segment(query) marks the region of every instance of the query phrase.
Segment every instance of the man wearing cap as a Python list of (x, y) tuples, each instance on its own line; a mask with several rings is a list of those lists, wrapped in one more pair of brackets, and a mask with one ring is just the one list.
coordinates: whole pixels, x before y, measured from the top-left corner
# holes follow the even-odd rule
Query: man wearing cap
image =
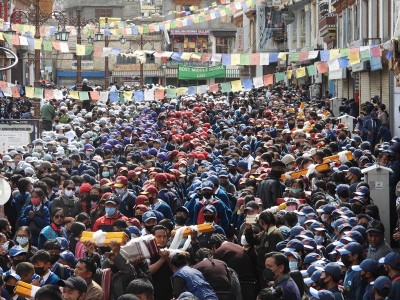
[(225, 232), (229, 226), (229, 221), (227, 213), (228, 209), (223, 202), (213, 197), (214, 185), (211, 181), (207, 180), (201, 184), (201, 193), (202, 199), (197, 202), (194, 207), (194, 217), (192, 221), (193, 225), (202, 224), (204, 223), (204, 216), (202, 212), (207, 205), (211, 205), (215, 207), (218, 221), (217, 223), (222, 227)]
[(57, 101), (56, 99), (52, 99), (46, 103), (42, 106), (40, 111), (43, 129), (45, 131), (52, 131), (53, 129), (53, 120), (56, 115), (55, 110), (55, 106), (57, 105)]
[(92, 231), (95, 232), (98, 230), (102, 230), (106, 232), (112, 232), (113, 230), (113, 225), (116, 220), (121, 219), (127, 221), (128, 221), (128, 218), (118, 211), (119, 198), (118, 197), (114, 195), (109, 195), (111, 196), (108, 196), (105, 202), (105, 215), (101, 217), (96, 220), (93, 226)]
[(153, 186), (149, 186), (141, 193), (147, 196), (150, 204), (150, 208), (155, 211), (162, 213), (164, 217), (169, 219), (173, 222), (174, 221), (173, 216), (173, 214), (171, 208), (167, 203), (162, 200), (158, 198), (158, 192), (159, 192), (157, 188)]
[(173, 213), (175, 213), (178, 207), (182, 205), (174, 193), (170, 191), (167, 187), (168, 181), (167, 175), (163, 173), (157, 173), (154, 178), (155, 184), (155, 186), (158, 190), (158, 198), (160, 199), (169, 205)]
[(240, 173), (239, 173), (237, 169), (238, 165), (236, 160), (232, 159), (230, 161), (229, 159), (227, 166), (229, 173), (229, 179), (235, 186), (237, 190), (239, 184), (239, 180), (244, 176)]
[(234, 195), (236, 191), (236, 189), (235, 185), (230, 182), (229, 178), (229, 174), (226, 170), (222, 170), (218, 173), (218, 177), (220, 182), (220, 186), (225, 189), (226, 192), (229, 196), (229, 194)]
[(132, 193), (128, 191), (128, 179), (124, 176), (118, 176), (115, 181), (114, 186), (114, 190), (116, 194), (120, 201), (119, 206), (119, 211), (124, 215), (129, 218), (134, 217), (134, 209), (136, 196)]
[(382, 222), (375, 220), (373, 220), (368, 223), (367, 232), (366, 230), (369, 245), (367, 257), (373, 259), (378, 260), (383, 257), (385, 257), (388, 253), (393, 252), (391, 248), (386, 242), (384, 238), (385, 230), (384, 226)]
[(399, 254), (395, 252), (391, 252), (384, 257), (379, 260), (379, 264), (384, 264), (384, 268), (387, 274), (387, 275), (391, 280), (392, 284), (392, 288), (390, 294), (388, 298), (389, 300), (393, 300), (400, 299), (400, 254)]
[(350, 242), (350, 243), (339, 249), (338, 250), (341, 255), (341, 260), (347, 269), (343, 283), (344, 289), (343, 293), (346, 299), (350, 299), (361, 300), (363, 296), (364, 292), (365, 284), (361, 280), (361, 276), (360, 271), (354, 271), (351, 266), (359, 265), (363, 259), (363, 248), (359, 243), (355, 242)]
[(358, 183), (361, 181), (362, 174), (360, 169), (356, 167), (350, 167), (346, 172), (346, 178), (349, 184), (349, 191), (351, 197), (356, 191)]
[(251, 166), (254, 160), (254, 158), (250, 153), (251, 149), (250, 145), (244, 145), (242, 148), (242, 153), (243, 161), (247, 163), (248, 165), (248, 170), (252, 169), (251, 168)]
[(378, 277), (381, 272), (381, 269), (377, 260), (371, 259), (366, 259), (358, 266), (352, 266), (353, 271), (360, 271), (361, 278), (363, 281), (367, 283), (365, 291), (363, 298), (363, 300), (367, 300), (372, 299), (372, 287), (371, 282), (372, 282)]
[[(333, 293), (334, 299), (337, 300), (344, 300), (344, 298), (342, 292), (338, 289), (338, 284), (342, 278), (342, 270), (341, 266), (337, 263), (336, 262), (332, 262), (320, 269), (322, 269), (322, 273), (320, 278), (318, 282), (316, 283), (323, 289), (325, 289)], [(316, 268), (319, 269), (319, 267)]]
[(372, 288), (372, 299), (377, 300), (392, 300), (397, 299), (399, 298), (392, 297), (393, 284), (392, 283), (388, 277), (384, 276), (380, 276), (373, 282), (371, 282)]
[(20, 281), (21, 280), (20, 276), (14, 273), (11, 274), (7, 275), (6, 275), (3, 280), (4, 281), (4, 285), (3, 287), (7, 294), (10, 298), (8, 299), (19, 300), (25, 300), (25, 298), (21, 296), (16, 295), (14, 292), (14, 290), (19, 280)]
[(18, 245), (11, 247), (8, 254), (9, 255), (9, 259), (11, 263), (11, 267), (6, 273), (5, 271), (5, 276), (16, 272), (16, 268), (19, 263), (22, 262), (27, 261), (27, 256), (28, 252), (25, 249)]
[(72, 166), (71, 171), (71, 175), (82, 175), (88, 168), (88, 166), (82, 162), (81, 158), (79, 154), (72, 154), (70, 158)]
[(266, 209), (276, 205), (276, 199), (282, 197), (283, 192), (283, 188), (280, 182), (281, 175), (285, 172), (285, 164), (281, 161), (272, 161), (271, 164), (271, 170), (267, 177), (261, 182), (258, 188), (257, 193), (257, 197), (261, 198), (263, 204), (263, 208)]
[(71, 277), (66, 280), (60, 280), (58, 283), (59, 286), (62, 287), (62, 299), (65, 300), (85, 300), (86, 298), (87, 288), (87, 284), (84, 279), (78, 276), (73, 276), (75, 277)]

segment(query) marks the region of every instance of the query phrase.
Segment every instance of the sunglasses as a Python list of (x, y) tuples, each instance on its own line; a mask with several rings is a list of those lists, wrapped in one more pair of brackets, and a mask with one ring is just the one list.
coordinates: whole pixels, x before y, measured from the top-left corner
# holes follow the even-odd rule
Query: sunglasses
[(75, 188), (67, 187), (66, 186), (66, 190), (75, 190)]
[(65, 216), (63, 215), (54, 215), (54, 218), (59, 219), (65, 218)]

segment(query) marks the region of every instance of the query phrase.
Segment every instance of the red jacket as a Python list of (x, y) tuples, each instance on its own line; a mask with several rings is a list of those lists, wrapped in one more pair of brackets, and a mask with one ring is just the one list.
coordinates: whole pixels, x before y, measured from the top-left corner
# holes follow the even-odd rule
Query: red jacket
[(125, 221), (127, 222), (130, 220), (125, 216), (123, 215), (119, 212), (117, 212), (114, 216), (110, 217), (109, 217), (106, 215), (103, 216), (97, 219), (94, 224), (92, 230), (94, 232), (98, 230), (101, 230), (107, 232), (112, 232), (113, 230), (113, 225), (115, 221), (120, 219)]

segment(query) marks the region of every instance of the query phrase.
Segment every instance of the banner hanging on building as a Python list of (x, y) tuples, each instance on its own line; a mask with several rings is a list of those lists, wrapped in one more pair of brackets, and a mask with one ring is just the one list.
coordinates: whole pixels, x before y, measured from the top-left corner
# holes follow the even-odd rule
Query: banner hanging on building
[(225, 78), (226, 76), (226, 67), (225, 65), (221, 65), (209, 67), (190, 67), (179, 64), (178, 67), (178, 80), (196, 79), (219, 78)]

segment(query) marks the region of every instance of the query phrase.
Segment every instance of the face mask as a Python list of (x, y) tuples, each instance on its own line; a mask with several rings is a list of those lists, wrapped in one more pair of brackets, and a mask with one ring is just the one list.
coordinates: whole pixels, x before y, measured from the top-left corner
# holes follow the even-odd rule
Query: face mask
[(209, 223), (212, 223), (214, 220), (214, 215), (204, 215), (204, 220)]
[(316, 282), (318, 286), (322, 288), (323, 289), (325, 287), (326, 283), (324, 281), (325, 277), (324, 279), (320, 278), (320, 280), (319, 278), (317, 282)]
[(14, 293), (15, 286), (6, 284), (5, 285), (4, 287), (5, 289), (8, 293), (9, 295), (13, 295)]
[(53, 254), (49, 256), (51, 257), (51, 263), (52, 265), (58, 261), (60, 257), (61, 256), (57, 254)]
[(24, 246), (28, 244), (29, 240), (28, 237), (16, 237), (16, 241), (20, 246)]
[(116, 214), (117, 210), (116, 208), (112, 207), (107, 207), (106, 206), (105, 211), (108, 216), (112, 216)]
[(91, 195), (89, 195), (89, 199), (92, 203), (93, 202), (97, 203), (100, 199), (100, 195), (89, 194)]
[(67, 143), (66, 142), (62, 142), (60, 143), (62, 147), (66, 147), (67, 145)]
[(124, 194), (126, 190), (123, 188), (116, 188), (115, 190), (118, 195), (123, 195)]
[(202, 192), (203, 197), (206, 199), (211, 199), (213, 194), (214, 193), (206, 192)]
[(175, 218), (176, 224), (181, 225), (185, 225), (187, 218), (183, 216), (175, 216)]
[(351, 263), (350, 259), (348, 255), (342, 255), (341, 258), (341, 260), (346, 267), (348, 268), (351, 264)]
[(102, 177), (109, 177), (110, 176), (110, 172), (102, 172)]
[(86, 151), (85, 154), (89, 157), (91, 157), (92, 156), (94, 152), (92, 151)]
[(293, 271), (298, 269), (298, 265), (297, 261), (293, 260), (292, 260), (290, 261), (289, 262), (289, 266), (291, 271)]
[(295, 124), (293, 123), (288, 123), (288, 126), (291, 131), (295, 126)]
[(68, 197), (73, 197), (75, 193), (75, 191), (73, 190), (66, 190), (68, 189), (64, 190), (64, 194)]
[(274, 281), (275, 277), (274, 271), (270, 268), (266, 268), (263, 272), (263, 278), (264, 280), (269, 282), (270, 281)]
[(360, 214), (362, 211), (362, 206), (358, 204), (354, 203), (351, 205), (352, 211), (356, 214)]
[(35, 207), (40, 205), (41, 201), (41, 199), (39, 198), (31, 198), (31, 202), (33, 206), (34, 205)]
[(34, 267), (35, 271), (36, 274), (40, 276), (43, 276), (45, 274), (45, 270), (44, 267)]
[(37, 145), (36, 147), (35, 145), (35, 149), (39, 151), (43, 150), (43, 146), (41, 146)]
[(299, 188), (298, 189), (292, 188), (291, 191), (292, 194), (297, 194), (301, 192), (303, 190)]
[(146, 225), (144, 226), (147, 232), (152, 232), (152, 228), (153, 229), (155, 225)]
[(186, 172), (186, 168), (184, 167), (180, 167), (179, 170), (180, 173), (185, 174)]
[(9, 241), (5, 242), (2, 246), (1, 244), (1, 247), (3, 251), (7, 251), (9, 246)]
[(322, 236), (315, 236), (314, 238), (317, 244), (319, 245), (323, 244), (324, 240), (324, 237)]

